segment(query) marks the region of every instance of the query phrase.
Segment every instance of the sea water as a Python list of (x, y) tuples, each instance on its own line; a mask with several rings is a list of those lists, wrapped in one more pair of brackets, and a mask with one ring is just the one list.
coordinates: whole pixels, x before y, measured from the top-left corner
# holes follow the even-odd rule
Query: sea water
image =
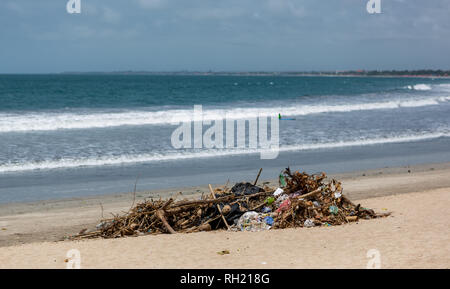
[[(328, 77), (183, 75), (113, 75), (109, 74), (75, 75), (55, 74), (51, 75), (0, 75), (0, 202), (18, 202), (83, 196), (131, 191), (139, 175), (138, 190), (145, 190), (226, 182), (229, 178), (234, 181), (252, 178), (260, 167), (264, 168), (262, 178), (273, 178), (286, 166), (311, 171), (340, 172), (389, 166), (397, 166), (431, 162), (450, 161), (450, 79), (411, 78)], [(273, 160), (263, 160), (252, 150), (241, 148), (230, 149), (194, 148), (175, 149), (171, 142), (171, 135), (181, 122), (190, 120), (195, 105), (202, 105), (204, 120), (221, 119), (225, 114), (236, 120), (259, 116), (273, 117), (279, 114), (291, 120), (281, 120), (279, 124), (279, 156)]]

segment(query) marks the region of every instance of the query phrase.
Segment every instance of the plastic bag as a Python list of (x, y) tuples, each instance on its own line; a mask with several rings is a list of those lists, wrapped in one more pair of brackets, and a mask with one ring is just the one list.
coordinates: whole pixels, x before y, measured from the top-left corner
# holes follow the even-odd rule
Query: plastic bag
[[(242, 231), (253, 231), (251, 232), (266, 230), (268, 230), (272, 227), (263, 219), (268, 217), (263, 214), (262, 214), (252, 211), (249, 212), (247, 212), (240, 217), (237, 223), (237, 227)], [(269, 218), (267, 220), (270, 222)]]

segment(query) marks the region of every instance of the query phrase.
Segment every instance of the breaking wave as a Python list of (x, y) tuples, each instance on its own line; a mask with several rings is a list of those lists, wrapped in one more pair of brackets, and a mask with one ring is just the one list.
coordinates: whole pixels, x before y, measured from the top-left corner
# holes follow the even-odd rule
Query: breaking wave
[(432, 87), (426, 84), (418, 84), (411, 86), (412, 85), (406, 86), (407, 89), (414, 90), (425, 91), (433, 89), (431, 88)]
[[(177, 124), (184, 121), (191, 121), (193, 116), (193, 109), (168, 109), (170, 110), (155, 111), (131, 110), (118, 112), (62, 113), (47, 112), (18, 114), (6, 113), (0, 114), (0, 133), (11, 132), (38, 131), (49, 131), (67, 129), (80, 129), (103, 128), (123, 126), (160, 125)], [(328, 105), (324, 104), (310, 105), (302, 105), (298, 104), (290, 107), (284, 107), (280, 106), (276, 107), (213, 109), (203, 109), (203, 121), (220, 119), (226, 117), (230, 119), (242, 119), (250, 117), (265, 116), (276, 116), (280, 111), (283, 115), (292, 116), (300, 116), (323, 113), (344, 112), (371, 110), (394, 109), (409, 107), (418, 107), (434, 105), (450, 101), (450, 97), (437, 97), (433, 98), (409, 100), (396, 100), (380, 102), (375, 102), (338, 105)]]
[[(0, 173), (11, 172), (19, 172), (37, 170), (64, 169), (70, 168), (89, 167), (109, 165), (122, 165), (144, 163), (190, 159), (206, 158), (239, 155), (257, 154), (265, 151), (261, 149), (236, 148), (234, 149), (214, 149), (195, 151), (170, 151), (164, 153), (152, 154), (123, 155), (112, 157), (69, 159), (49, 160), (36, 162), (16, 163), (8, 163), (0, 165)], [(434, 139), (442, 137), (450, 137), (450, 131), (446, 130), (439, 131), (441, 132), (424, 133), (396, 136), (369, 138), (365, 138), (335, 142), (302, 144), (285, 146), (279, 148), (280, 152), (338, 148), (346, 147), (408, 142)]]

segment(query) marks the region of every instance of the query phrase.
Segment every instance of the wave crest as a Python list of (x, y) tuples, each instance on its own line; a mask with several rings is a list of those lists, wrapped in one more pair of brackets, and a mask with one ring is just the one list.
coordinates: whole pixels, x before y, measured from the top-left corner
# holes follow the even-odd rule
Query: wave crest
[(426, 84), (417, 84), (412, 86), (410, 85), (405, 87), (408, 89), (412, 90), (425, 91), (433, 89), (431, 88), (432, 87)]
[[(82, 129), (103, 128), (123, 126), (160, 125), (178, 124), (178, 123), (192, 120), (193, 109), (170, 109), (172, 110), (152, 111), (128, 111), (116, 112), (78, 113), (40, 113), (18, 114), (0, 114), (0, 133), (13, 132), (38, 131), (51, 131), (65, 129)], [(338, 105), (296, 105), (289, 107), (234, 108), (226, 109), (203, 109), (203, 119), (206, 121), (226, 118), (233, 119), (244, 119), (250, 116), (256, 117), (258, 116), (265, 117), (276, 116), (279, 112), (288, 116), (300, 116), (323, 113), (346, 112), (370, 110), (393, 109), (408, 107), (418, 107), (434, 105), (439, 105), (440, 103), (450, 101), (449, 97), (436, 97), (438, 98), (407, 100), (402, 100), (379, 102)]]
[[(62, 169), (111, 165), (120, 165), (157, 162), (190, 159), (218, 157), (238, 155), (255, 154), (261, 153), (265, 150), (259, 149), (235, 148), (237, 149), (224, 149), (220, 150), (216, 149), (203, 150), (195, 152), (189, 151), (170, 152), (162, 154), (148, 154), (124, 155), (113, 157), (89, 158), (50, 160), (38, 162), (16, 163), (9, 163), (0, 165), (0, 173), (11, 172), (19, 172), (37, 170)], [(442, 137), (450, 137), (450, 133), (447, 129), (437, 132), (421, 133), (391, 137), (386, 137), (368, 138), (335, 142), (323, 143), (297, 144), (297, 145), (283, 146), (279, 148), (279, 152), (298, 151), (337, 148), (341, 147), (362, 146), (382, 144), (409, 142), (434, 139)]]

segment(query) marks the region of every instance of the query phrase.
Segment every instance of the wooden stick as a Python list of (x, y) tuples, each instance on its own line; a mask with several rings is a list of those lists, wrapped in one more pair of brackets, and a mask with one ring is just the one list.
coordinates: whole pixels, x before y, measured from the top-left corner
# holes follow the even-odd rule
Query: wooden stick
[[(219, 204), (217, 204), (217, 207), (228, 230), (230, 230), (230, 227), (227, 222), (223, 214)], [(216, 197), (213, 189), (211, 185), (212, 184), (209, 184), (209, 188), (212, 195), (215, 200), (216, 198)]]
[(260, 168), (259, 172), (255, 180), (253, 185), (256, 185), (262, 171), (262, 168)]
[(165, 217), (165, 213), (164, 211), (173, 201), (173, 199), (171, 198), (165, 202), (162, 206), (161, 208), (156, 211), (156, 214), (158, 217), (162, 222), (165, 227), (169, 232), (169, 233), (174, 234), (177, 232), (170, 226)]
[(348, 223), (349, 222), (353, 222), (358, 220), (358, 217), (356, 216), (349, 216), (345, 217)]
[[(172, 215), (180, 212), (190, 207), (200, 205), (205, 205), (219, 203), (223, 201), (229, 201), (238, 198), (242, 196), (235, 196), (233, 195), (216, 198), (214, 194), (213, 195), (214, 199), (200, 200), (184, 201), (180, 201), (173, 204), (173, 199), (170, 199), (164, 203), (160, 209), (164, 209), (165, 215)], [(250, 195), (248, 195), (247, 198), (250, 198), (262, 195), (269, 195), (272, 193), (266, 192), (261, 192)], [(147, 212), (138, 213), (139, 216), (155, 214), (158, 209)], [(114, 218), (106, 219), (102, 220), (106, 222), (111, 221), (120, 217), (117, 215), (112, 214)], [(170, 205), (170, 208), (166, 208)]]
[(127, 213), (129, 213), (133, 207), (135, 203), (136, 197), (136, 193), (137, 183), (139, 178), (139, 174), (136, 178), (135, 185), (134, 183), (133, 198), (133, 202), (131, 206), (130, 207), (130, 208)]
[(176, 234), (176, 232), (168, 223), (164, 215), (164, 211), (160, 209), (156, 211), (156, 213), (158, 217), (162, 222), (168, 231), (172, 234)]
[(226, 191), (228, 189), (228, 185), (230, 180), (228, 179), (224, 187), (224, 191)]
[(165, 210), (173, 201), (173, 199), (171, 198), (165, 202), (161, 208), (163, 210)]
[(253, 211), (262, 207), (266, 204), (266, 201), (264, 201), (264, 202), (258, 205), (253, 208), (250, 209), (250, 211)]
[[(231, 202), (237, 198), (239, 198), (235, 196), (227, 196), (223, 197), (219, 197), (221, 198), (202, 200), (186, 201), (177, 203), (173, 203), (173, 205), (169, 208), (165, 210), (166, 215), (170, 215), (177, 214), (186, 210), (192, 207), (201, 206), (205, 206), (211, 204), (216, 204), (225, 201), (229, 201)], [(269, 195), (272, 193), (264, 192), (259, 192), (261, 193), (251, 194), (253, 195), (248, 195), (247, 198), (251, 198), (256, 196), (265, 195)], [(155, 211), (151, 211), (149, 212), (141, 213), (144, 215), (153, 214), (154, 212)]]
[(200, 225), (196, 227), (192, 227), (185, 230), (186, 233), (189, 233), (197, 230), (202, 226), (210, 223), (211, 222), (216, 220), (222, 216), (217, 216), (215, 217), (210, 219), (206, 221)]
[[(231, 195), (218, 198), (215, 198), (215, 197), (214, 193), (214, 199), (201, 200), (183, 201), (178, 202), (173, 204), (170, 209), (172, 209), (185, 206), (200, 205), (206, 205), (212, 203), (221, 203), (219, 202), (235, 199), (243, 196), (239, 196)], [(264, 195), (268, 195), (272, 193), (264, 192), (260, 192), (251, 195), (247, 195), (248, 199), (256, 196)]]
[(323, 190), (320, 188), (317, 189), (309, 193), (302, 195), (296, 196), (296, 198), (303, 198), (310, 197), (317, 194), (318, 193), (319, 193)]

